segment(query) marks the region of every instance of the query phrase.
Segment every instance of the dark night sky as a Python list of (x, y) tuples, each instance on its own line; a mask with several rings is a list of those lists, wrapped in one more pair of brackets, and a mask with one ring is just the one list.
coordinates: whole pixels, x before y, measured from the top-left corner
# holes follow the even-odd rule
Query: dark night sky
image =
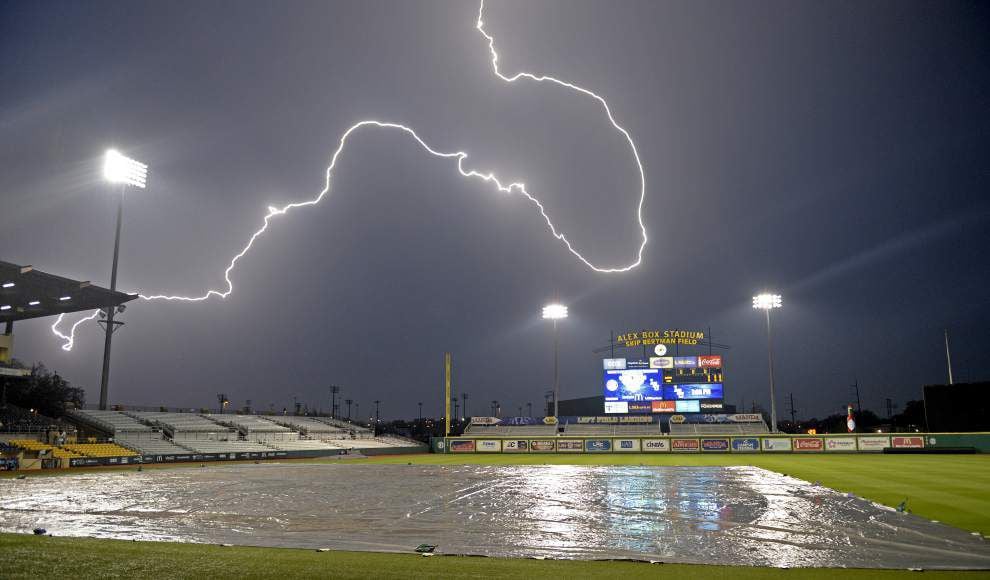
[[(547, 73), (601, 93), (636, 142), (647, 173), (646, 222), (652, 236), (641, 267), (623, 275), (592, 273), (551, 237), (531, 203), (458, 176), (451, 162), (431, 157), (401, 133), (372, 129), (354, 136), (338, 165), (331, 198), (278, 219), (235, 271), (232, 297), (195, 304), (135, 302), (115, 343), (111, 402), (206, 406), (223, 390), (238, 404), (289, 406), (293, 397), (326, 408), (328, 384), (336, 383), (367, 412), (381, 398), (383, 417), (413, 416), (417, 400), (439, 415), (441, 352), (454, 352), (456, 392), (467, 391), (472, 413), (485, 414), (493, 398), (508, 411), (541, 398), (551, 381), (551, 333), (539, 310), (556, 292), (572, 311), (561, 332), (563, 396), (600, 394), (600, 362), (591, 349), (607, 342), (610, 330), (649, 327), (712, 328), (716, 340), (733, 345), (726, 355), (727, 401), (767, 403), (766, 330), (749, 298), (766, 287), (785, 296), (775, 323), (779, 400), (793, 391), (800, 416), (834, 413), (852, 397), (849, 385), (858, 377), (865, 406), (879, 411), (883, 398), (919, 398), (922, 384), (945, 381), (942, 327), (950, 328), (957, 381), (988, 379), (990, 345), (990, 17), (987, 4), (966, 2), (492, 2), (487, 6), (486, 27), (496, 38), (503, 72)], [(468, 2), (6, 2), (0, 8), (0, 258), (106, 285), (109, 277), (115, 203), (99, 174), (99, 156), (111, 144), (151, 165), (152, 188), (127, 193), (120, 275), (122, 289), (190, 295), (223, 286), (222, 270), (259, 224), (267, 206), (310, 198), (323, 186), (325, 168), (342, 132), (363, 117), (408, 124), (438, 150), (469, 152), (468, 165), (525, 182), (580, 251), (602, 265), (624, 264), (635, 258), (637, 178), (631, 154), (594, 101), (558, 87), (524, 82), (510, 85), (493, 77), (484, 40), (474, 28), (477, 6)], [(102, 340), (95, 322), (81, 328), (75, 350), (63, 353), (44, 320), (18, 324), (16, 356), (54, 367), (97, 401)]]

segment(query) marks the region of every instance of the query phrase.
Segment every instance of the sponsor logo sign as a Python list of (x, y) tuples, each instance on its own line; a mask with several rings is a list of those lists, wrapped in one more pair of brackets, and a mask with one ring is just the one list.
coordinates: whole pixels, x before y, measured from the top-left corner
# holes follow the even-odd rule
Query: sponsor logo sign
[(501, 440), (487, 440), (483, 439), (481, 440), (476, 440), (476, 451), (481, 452), (501, 452)]
[(613, 450), (617, 452), (640, 452), (640, 443), (639, 439), (613, 439)]
[(825, 437), (825, 451), (857, 451), (856, 438), (852, 437)]
[(651, 413), (653, 408), (651, 403), (655, 403), (648, 401), (632, 401), (628, 403), (628, 413)]
[(608, 452), (612, 450), (612, 442), (608, 439), (589, 439), (585, 441), (585, 450), (589, 452)]
[(669, 420), (670, 423), (679, 424), (685, 423), (686, 419), (683, 415), (672, 415)]
[(672, 413), (676, 411), (676, 406), (674, 401), (651, 401), (652, 405), (651, 410), (654, 413)]
[(791, 438), (762, 438), (762, 449), (765, 451), (791, 451)]
[(682, 357), (674, 357), (674, 368), (698, 368), (698, 357), (692, 356), (684, 356)]
[(471, 417), (471, 423), (477, 425), (495, 425), (500, 423), (502, 421), (498, 418), (494, 417)]
[(815, 437), (811, 437), (807, 438), (793, 438), (793, 447), (794, 451), (815, 452), (823, 451), (824, 447), (823, 439)]
[(502, 440), (502, 447), (504, 452), (526, 452), (528, 449), (528, 440)]
[(628, 331), (616, 337), (616, 341), (626, 347), (635, 347), (643, 345), (647, 346), (660, 344), (669, 345), (697, 345), (699, 341), (704, 339), (704, 333), (700, 331), (691, 331), (678, 329), (656, 330), (645, 330)]
[(679, 400), (675, 402), (675, 410), (679, 413), (695, 413), (700, 412), (700, 401), (696, 400)]
[(674, 452), (695, 452), (699, 451), (700, 445), (698, 439), (671, 439), (671, 447)]
[(759, 414), (733, 414), (727, 416), (728, 421), (735, 422), (741, 422), (745, 423), (754, 422), (758, 422), (762, 421), (762, 416)]
[(650, 367), (657, 369), (670, 369), (674, 368), (674, 361), (673, 357), (659, 356), (655, 357), (650, 357)]
[(723, 408), (723, 403), (720, 401), (700, 401), (700, 408), (704, 410), (719, 410)]
[(558, 418), (556, 417), (551, 416), (547, 416), (545, 417), (544, 417), (542, 422), (547, 425), (556, 425), (558, 422)]
[(667, 351), (667, 347), (663, 344), (661, 343), (656, 345), (654, 349), (654, 353), (659, 357), (661, 357), (665, 355)]
[(641, 441), (642, 451), (647, 452), (670, 452), (670, 443), (668, 439), (644, 439)]
[(627, 401), (605, 401), (604, 406), (604, 410), (606, 414), (626, 414), (629, 412), (628, 405)]
[(624, 370), (626, 367), (626, 358), (609, 358), (607, 359), (603, 359), (603, 370)]
[(856, 439), (859, 451), (881, 451), (885, 448), (890, 447), (890, 438), (887, 436), (861, 436)]
[(897, 448), (924, 448), (924, 438), (919, 436), (901, 437), (896, 436), (891, 439), (892, 447)]
[(557, 450), (560, 452), (582, 452), (584, 449), (584, 444), (583, 440), (577, 439), (562, 439), (557, 441)]
[(722, 368), (722, 359), (721, 355), (699, 355), (698, 358), (698, 367), (703, 368)]
[(736, 452), (755, 452), (760, 450), (760, 442), (758, 438), (733, 438), (731, 441), (732, 450)]
[(729, 438), (701, 438), (701, 448), (705, 451), (729, 451)]
[(449, 447), (451, 452), (475, 452), (475, 440), (451, 440), (449, 443)]
[(648, 416), (577, 416), (572, 422), (580, 424), (605, 424), (626, 423), (641, 424), (654, 422), (653, 418)]
[(530, 450), (533, 452), (553, 452), (555, 448), (555, 440), (530, 440)]

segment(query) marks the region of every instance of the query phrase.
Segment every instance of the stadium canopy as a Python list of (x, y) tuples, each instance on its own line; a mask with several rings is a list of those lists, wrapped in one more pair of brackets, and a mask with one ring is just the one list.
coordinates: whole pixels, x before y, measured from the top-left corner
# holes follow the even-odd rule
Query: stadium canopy
[(96, 286), (87, 281), (79, 281), (35, 270), (32, 266), (22, 266), (6, 262), (0, 260), (0, 323), (11, 323), (15, 321), (118, 306), (137, 298), (137, 294), (128, 294)]

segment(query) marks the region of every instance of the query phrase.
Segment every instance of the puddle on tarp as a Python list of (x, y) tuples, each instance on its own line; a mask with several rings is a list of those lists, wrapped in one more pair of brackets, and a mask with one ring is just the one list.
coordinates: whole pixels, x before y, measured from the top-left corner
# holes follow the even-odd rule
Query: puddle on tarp
[(288, 547), (410, 552), (421, 543), (438, 544), (438, 553), (585, 559), (626, 558), (669, 562), (787, 567), (990, 568), (990, 545), (980, 537), (764, 469), (745, 467), (470, 466), (265, 464), (81, 474), (0, 481), (0, 531), (23, 532), (42, 526), (55, 535)]

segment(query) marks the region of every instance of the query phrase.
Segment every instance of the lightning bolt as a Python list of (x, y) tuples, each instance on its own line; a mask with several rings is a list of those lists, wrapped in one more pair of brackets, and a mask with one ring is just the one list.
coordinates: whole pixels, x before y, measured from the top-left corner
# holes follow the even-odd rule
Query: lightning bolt
[[(494, 36), (484, 29), (484, 0), (480, 1), (476, 28), (487, 41), (494, 75), (507, 83), (514, 83), (522, 79), (540, 83), (556, 84), (596, 100), (601, 106), (615, 130), (625, 138), (635, 160), (640, 179), (637, 219), (641, 234), (641, 242), (637, 250), (635, 260), (625, 265), (614, 267), (603, 267), (594, 264), (573, 247), (569, 239), (553, 223), (540, 200), (528, 192), (523, 182), (502, 182), (491, 172), (484, 172), (464, 167), (469, 154), (463, 151), (445, 152), (432, 148), (410, 127), (397, 123), (375, 120), (363, 120), (354, 124), (343, 133), (327, 167), (324, 188), (312, 199), (290, 203), (281, 207), (270, 206), (259, 229), (254, 232), (243, 247), (230, 261), (224, 272), (225, 288), (208, 290), (197, 296), (155, 294), (151, 295), (139, 294), (140, 299), (192, 302), (204, 301), (212, 297), (225, 299), (234, 291), (231, 275), (240, 260), (247, 255), (255, 243), (268, 229), (274, 218), (285, 215), (292, 210), (318, 204), (329, 194), (333, 175), (338, 160), (352, 134), (364, 128), (375, 128), (400, 131), (411, 137), (426, 151), (437, 158), (456, 160), (456, 170), (465, 178), (478, 179), (493, 185), (496, 190), (508, 194), (519, 194), (536, 206), (553, 237), (563, 243), (569, 252), (590, 269), (599, 273), (617, 273), (626, 272), (639, 266), (649, 238), (642, 214), (646, 191), (645, 172), (635, 144), (628, 131), (617, 122), (606, 100), (595, 92), (551, 76), (522, 72), (507, 76), (500, 71)], [(56, 329), (65, 315), (61, 315), (52, 326), (52, 331), (66, 343), (62, 345), (63, 350), (72, 350), (76, 328), (83, 322), (97, 317), (98, 311), (74, 323), (68, 336)]]

